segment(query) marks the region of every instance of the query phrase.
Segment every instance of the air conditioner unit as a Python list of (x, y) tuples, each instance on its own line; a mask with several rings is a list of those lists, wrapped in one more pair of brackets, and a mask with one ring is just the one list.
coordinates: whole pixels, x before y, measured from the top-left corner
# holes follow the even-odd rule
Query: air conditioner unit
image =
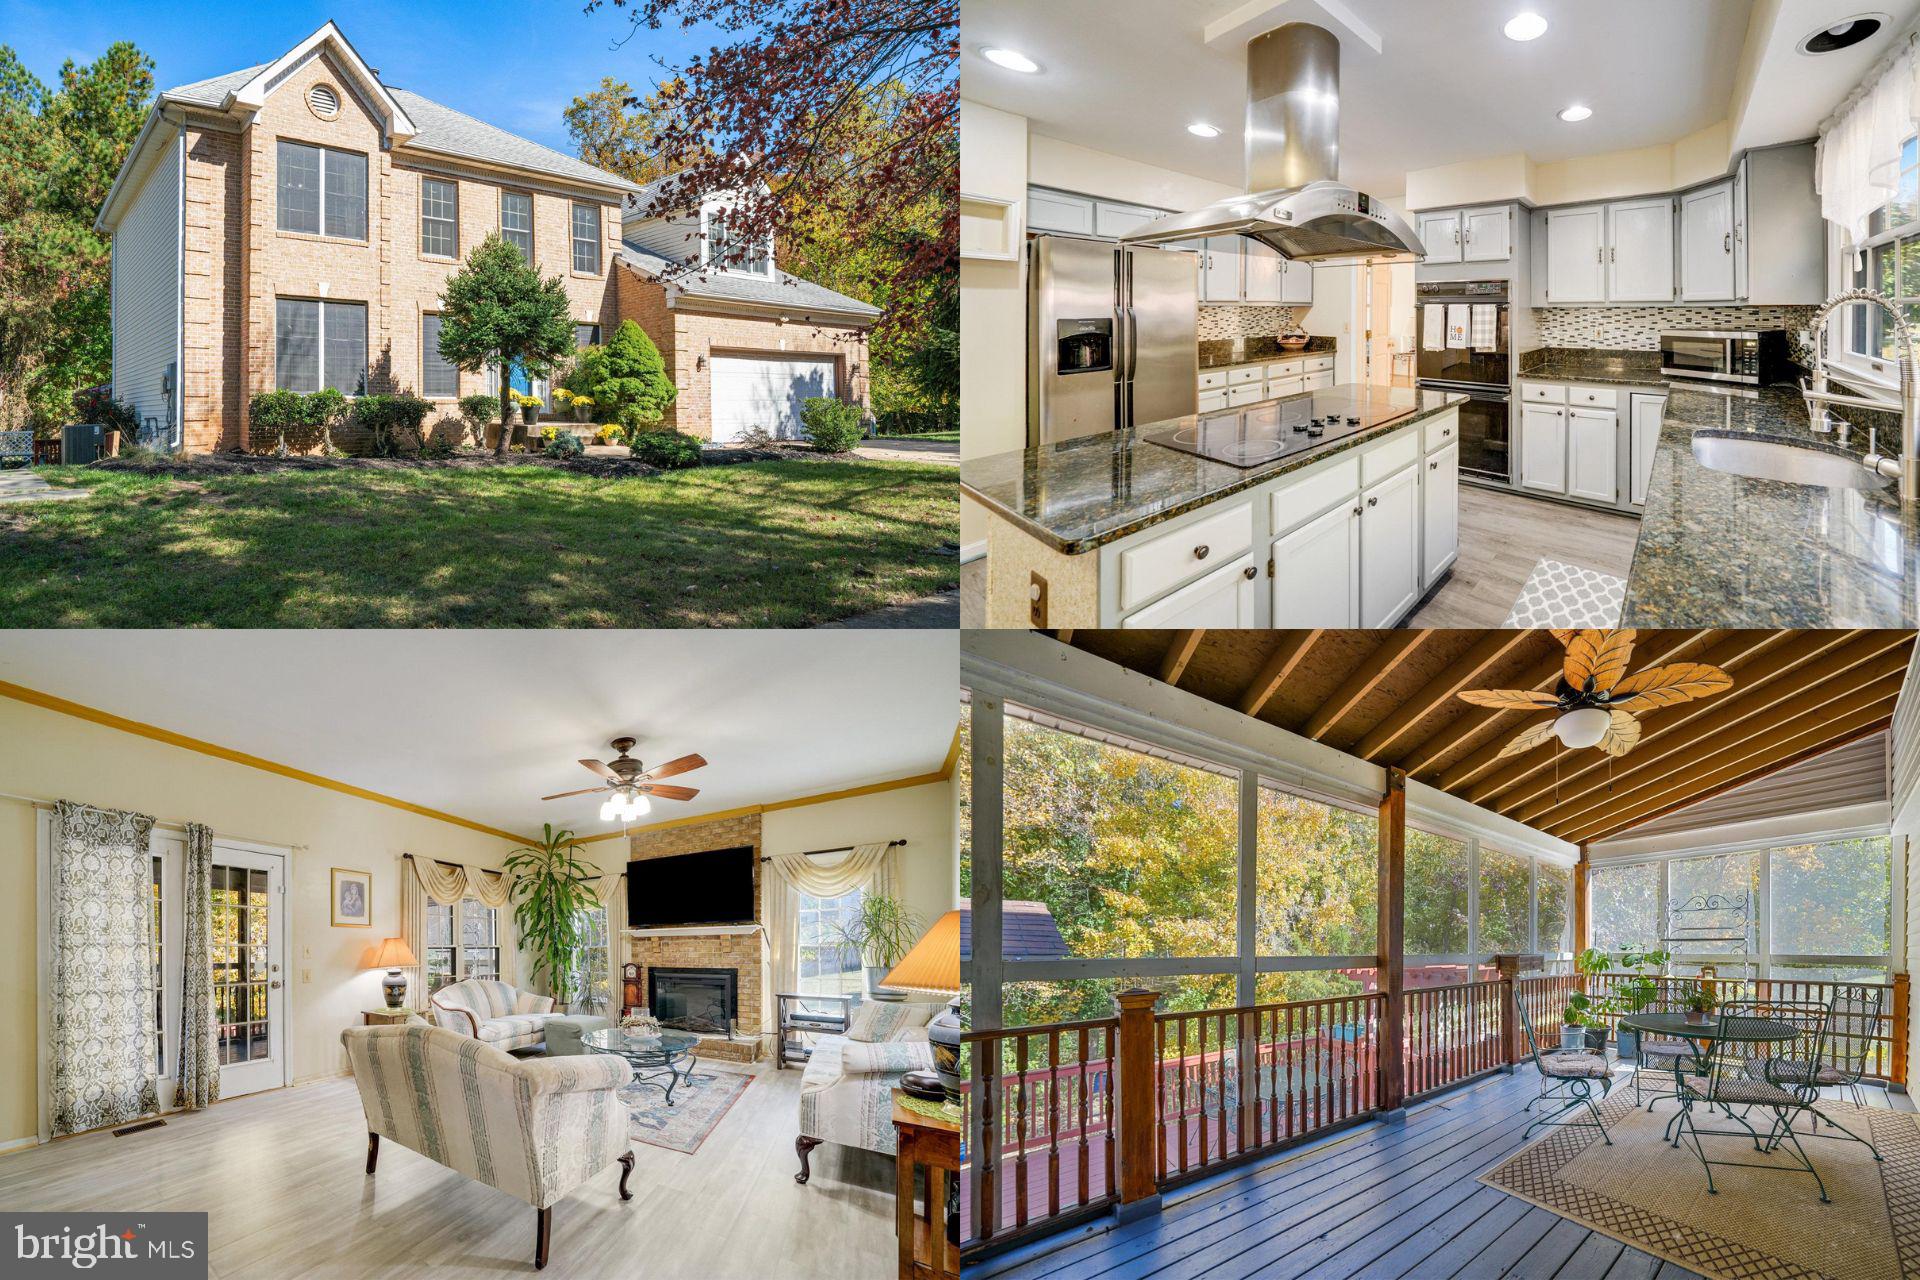
[(99, 424), (79, 424), (64, 427), (62, 435), (62, 463), (67, 464), (83, 464), (93, 462), (99, 458), (103, 427)]

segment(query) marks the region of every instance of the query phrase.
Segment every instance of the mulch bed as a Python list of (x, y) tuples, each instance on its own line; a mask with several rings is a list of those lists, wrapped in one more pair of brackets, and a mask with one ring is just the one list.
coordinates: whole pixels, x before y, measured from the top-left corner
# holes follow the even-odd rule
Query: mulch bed
[[(657, 474), (660, 469), (632, 457), (591, 455), (558, 460), (536, 452), (495, 456), (492, 452), (467, 451), (443, 458), (402, 457), (398, 458), (253, 455), (242, 453), (102, 459), (88, 465), (98, 469), (195, 477), (272, 474), (290, 471), (364, 470), (387, 471), (479, 470), (507, 466), (537, 466), (602, 477), (624, 478)], [(827, 460), (809, 446), (774, 445), (755, 448), (710, 448), (702, 451), (701, 467), (778, 460)]]

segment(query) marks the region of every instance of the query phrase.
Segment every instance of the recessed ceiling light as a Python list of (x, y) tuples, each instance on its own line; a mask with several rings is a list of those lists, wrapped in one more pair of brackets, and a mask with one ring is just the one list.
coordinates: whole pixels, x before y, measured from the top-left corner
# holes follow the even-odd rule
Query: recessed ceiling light
[(1558, 112), (1558, 118), (1568, 123), (1584, 121), (1593, 114), (1591, 108), (1581, 105), (1572, 105)]
[(1529, 12), (1520, 14), (1506, 23), (1503, 29), (1506, 36), (1511, 39), (1522, 42), (1534, 40), (1544, 34), (1548, 25), (1546, 20), (1538, 14)]
[(1858, 14), (1815, 31), (1802, 40), (1798, 46), (1800, 52), (1815, 55), (1834, 52), (1857, 45), (1877, 34), (1889, 19), (1885, 13), (1871, 13)]
[(1208, 139), (1218, 137), (1222, 132), (1219, 128), (1203, 122), (1195, 122), (1187, 126), (1187, 131), (1195, 136)]
[(1017, 50), (996, 47), (982, 46), (979, 50), (982, 56), (996, 65), (1006, 69), (1025, 74), (1037, 73), (1041, 68), (1035, 61)]

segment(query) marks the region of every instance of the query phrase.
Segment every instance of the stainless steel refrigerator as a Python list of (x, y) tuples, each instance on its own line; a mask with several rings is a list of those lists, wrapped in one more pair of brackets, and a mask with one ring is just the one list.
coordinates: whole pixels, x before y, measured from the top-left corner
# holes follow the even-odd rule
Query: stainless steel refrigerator
[(1198, 350), (1197, 346), (1198, 254), (1176, 249), (1139, 248), (1076, 238), (1043, 236), (1029, 241), (1028, 442), (1038, 446), (1197, 413)]

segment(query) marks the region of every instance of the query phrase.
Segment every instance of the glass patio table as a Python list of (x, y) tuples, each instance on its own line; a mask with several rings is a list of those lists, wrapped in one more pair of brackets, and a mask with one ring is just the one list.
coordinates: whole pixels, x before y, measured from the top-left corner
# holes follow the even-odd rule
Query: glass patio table
[(663, 1089), (668, 1105), (672, 1105), (674, 1087), (691, 1077), (691, 1053), (698, 1043), (698, 1037), (689, 1033), (665, 1029), (644, 1032), (616, 1026), (584, 1033), (582, 1043), (591, 1050), (624, 1057), (634, 1069), (633, 1086), (645, 1085)]

